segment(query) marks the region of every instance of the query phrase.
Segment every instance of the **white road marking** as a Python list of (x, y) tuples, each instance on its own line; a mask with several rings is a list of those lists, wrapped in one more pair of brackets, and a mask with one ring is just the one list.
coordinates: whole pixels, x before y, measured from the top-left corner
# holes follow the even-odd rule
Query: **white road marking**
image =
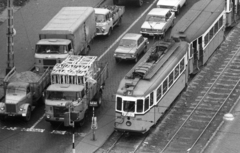
[(33, 126), (29, 129), (34, 129), (37, 124), (45, 117), (45, 114), (43, 114), (43, 115)]
[(97, 59), (100, 60), (104, 55), (105, 57), (105, 53), (106, 55), (110, 50), (111, 49), (112, 49), (115, 44), (128, 32), (140, 19), (150, 10), (153, 5), (156, 5), (154, 4), (158, 1), (156, 0), (154, 0), (152, 4), (137, 18), (130, 26), (129, 28), (128, 26), (128, 29), (124, 31), (124, 33), (118, 37), (118, 39), (114, 41), (114, 42), (101, 56)]

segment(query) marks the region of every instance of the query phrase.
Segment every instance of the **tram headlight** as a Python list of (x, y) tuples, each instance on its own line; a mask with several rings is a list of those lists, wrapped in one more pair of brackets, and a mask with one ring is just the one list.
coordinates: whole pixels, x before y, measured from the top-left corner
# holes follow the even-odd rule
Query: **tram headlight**
[(126, 124), (127, 126), (131, 126), (132, 123), (129, 121), (127, 121)]

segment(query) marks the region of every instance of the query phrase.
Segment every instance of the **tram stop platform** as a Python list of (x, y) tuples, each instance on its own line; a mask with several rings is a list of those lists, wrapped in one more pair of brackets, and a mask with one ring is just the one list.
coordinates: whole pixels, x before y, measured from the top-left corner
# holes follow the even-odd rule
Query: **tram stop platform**
[(233, 116), (233, 120), (229, 120), (223, 119), (223, 121), (222, 123), (216, 131), (214, 137), (211, 138), (213, 139), (210, 139), (208, 144), (204, 151), (201, 153), (239, 153), (240, 151), (240, 102), (239, 104), (240, 99), (240, 98), (239, 98), (236, 105), (230, 112)]

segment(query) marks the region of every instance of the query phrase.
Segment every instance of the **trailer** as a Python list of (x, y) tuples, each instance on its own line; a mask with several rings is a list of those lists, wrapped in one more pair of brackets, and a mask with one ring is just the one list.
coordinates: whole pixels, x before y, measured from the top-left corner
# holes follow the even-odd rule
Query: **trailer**
[(21, 116), (23, 117), (25, 121), (29, 121), (31, 118), (31, 113), (34, 108), (39, 104), (44, 103), (44, 91), (50, 83), (50, 70), (46, 69), (44, 73), (40, 74), (35, 72), (30, 71), (18, 72), (16, 71), (15, 66), (5, 77), (3, 81), (4, 91), (5, 98), (4, 98), (3, 102), (0, 102), (0, 114), (1, 120), (5, 120), (7, 116)]
[(70, 55), (87, 55), (90, 50), (90, 44), (96, 34), (95, 13), (93, 7), (63, 7), (42, 29), (39, 34), (39, 40), (36, 45), (35, 50), (35, 66), (36, 70), (43, 72), (47, 67), (53, 67), (56, 63), (60, 63)]

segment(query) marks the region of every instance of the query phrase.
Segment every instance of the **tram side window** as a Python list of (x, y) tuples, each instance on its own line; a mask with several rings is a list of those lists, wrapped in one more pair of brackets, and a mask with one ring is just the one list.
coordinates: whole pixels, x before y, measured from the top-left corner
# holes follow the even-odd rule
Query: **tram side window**
[(184, 69), (184, 59), (182, 59), (180, 63), (180, 74)]
[(153, 93), (153, 91), (150, 95), (150, 107), (151, 105), (152, 107), (154, 100), (153, 97), (154, 99)]
[(145, 106), (144, 109), (145, 107), (144, 111), (145, 111), (149, 109), (149, 97), (148, 97), (146, 98), (145, 99)]
[(214, 26), (214, 34), (215, 32), (216, 34), (219, 29), (218, 22), (216, 22)]
[(219, 20), (219, 28), (221, 28), (223, 24), (223, 15)]
[(162, 92), (162, 84), (157, 90), (157, 101), (161, 98)]
[(210, 31), (209, 36), (210, 38), (208, 39), (212, 39), (212, 38), (214, 35), (214, 27), (212, 27)]
[(207, 45), (209, 41), (209, 33), (207, 33), (204, 38), (205, 45)]
[(168, 82), (167, 78), (166, 78), (163, 83), (163, 94), (167, 91), (168, 85), (167, 80)]
[(179, 75), (179, 65), (177, 65), (174, 71), (175, 72), (174, 79), (176, 79)]
[(122, 98), (121, 97), (117, 97), (117, 110), (121, 111), (122, 109)]
[(171, 72), (169, 76), (169, 87), (172, 85), (173, 81), (173, 72)]
[(137, 112), (139, 113), (143, 112), (143, 100), (142, 99), (138, 99), (137, 102)]
[(124, 111), (129, 112), (135, 112), (135, 101), (125, 101), (124, 99)]

